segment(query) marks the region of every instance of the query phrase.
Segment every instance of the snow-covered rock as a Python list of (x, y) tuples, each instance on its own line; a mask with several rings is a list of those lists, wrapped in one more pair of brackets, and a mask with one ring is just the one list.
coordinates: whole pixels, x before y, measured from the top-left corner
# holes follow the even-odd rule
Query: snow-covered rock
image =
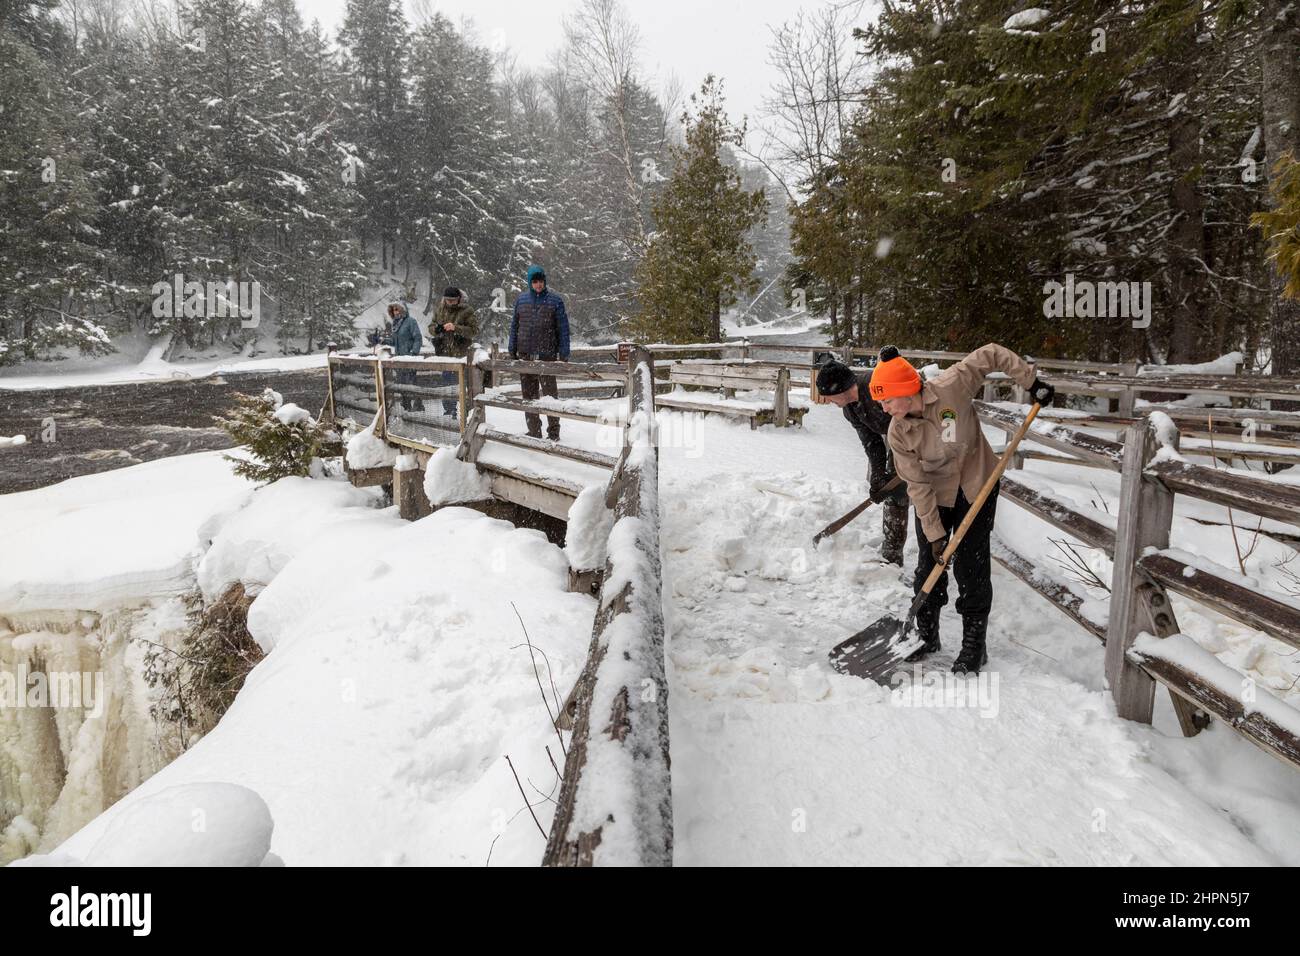
[(178, 785), (133, 802), (116, 816), (84, 859), (87, 866), (179, 866), (240, 867), (261, 866), (266, 862), (275, 825), (265, 801), (252, 789), (234, 784), (213, 782)]

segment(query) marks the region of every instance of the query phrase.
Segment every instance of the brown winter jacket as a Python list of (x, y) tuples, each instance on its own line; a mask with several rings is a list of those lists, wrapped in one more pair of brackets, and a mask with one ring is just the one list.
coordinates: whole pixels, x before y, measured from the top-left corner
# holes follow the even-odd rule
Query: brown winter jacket
[[(449, 307), (444, 300), (440, 300), (433, 320), (430, 324), (430, 335), (435, 347), (435, 351), (438, 356), (464, 357), (478, 333), (478, 323), (474, 309), (470, 307), (462, 296), (458, 304)], [(448, 322), (455, 326), (454, 331), (448, 332), (442, 328)]]
[(937, 508), (954, 506), (959, 487), (971, 503), (999, 460), (985, 439), (972, 403), (991, 371), (1005, 372), (1019, 385), (1028, 388), (1035, 379), (1034, 367), (1001, 345), (991, 343), (981, 347), (922, 386), (923, 407), (920, 414), (893, 419), (887, 435), (897, 473), (907, 482), (908, 493), (928, 540), (937, 541), (947, 536)]

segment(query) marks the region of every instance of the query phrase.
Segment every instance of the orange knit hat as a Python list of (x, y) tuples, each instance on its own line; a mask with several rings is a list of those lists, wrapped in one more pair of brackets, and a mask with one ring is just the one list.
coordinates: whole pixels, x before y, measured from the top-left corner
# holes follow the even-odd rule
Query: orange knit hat
[[(891, 398), (910, 396), (920, 391), (922, 386), (921, 378), (912, 365), (895, 350), (891, 348), (882, 351), (881, 360), (873, 369), (869, 385), (870, 397), (877, 401)], [(885, 357), (889, 352), (893, 352), (893, 357)]]

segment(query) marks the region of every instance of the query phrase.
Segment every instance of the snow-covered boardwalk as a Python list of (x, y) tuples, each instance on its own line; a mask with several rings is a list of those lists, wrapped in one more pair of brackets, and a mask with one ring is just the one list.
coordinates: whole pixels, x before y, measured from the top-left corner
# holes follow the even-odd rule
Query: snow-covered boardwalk
[[(825, 655), (833, 645), (911, 595), (897, 568), (876, 561), (880, 516), (870, 511), (814, 552), (811, 534), (863, 498), (866, 464), (856, 437), (835, 408), (814, 405), (801, 428), (756, 430), (721, 417), (669, 412), (660, 414), (661, 544), (667, 629), (676, 864), (884, 864), (1300, 864), (1300, 776), (1220, 725), (1184, 739), (1162, 690), (1153, 727), (1118, 719), (1103, 680), (1102, 650), (1094, 639), (1008, 573), (996, 569), (989, 669), (974, 693), (904, 695), (831, 671)], [(39, 625), (49, 646), (64, 646), (91, 621), (51, 622), (54, 605), (65, 615), (135, 600), (147, 634), (164, 629), (189, 559), (206, 591), (239, 579), (260, 592), (249, 627), (270, 652), (216, 731), (64, 843), (96, 807), (94, 771), (40, 823), (39, 849), (85, 860), (124, 809), (175, 786), (211, 781), (238, 783), (262, 795), (275, 822), (270, 851), (286, 863), (484, 863), (537, 863), (543, 844), (503, 759), (508, 753), (545, 828), (556, 781), (545, 748), (556, 749), (511, 601), (548, 658), (561, 697), (582, 668), (595, 602), (564, 590), (565, 556), (540, 536), (456, 507), (411, 524), (375, 507), (377, 492), (317, 480), (253, 492), (212, 455), (196, 455), (0, 499), (0, 519), (48, 529), (7, 553), (0, 599), (0, 644)], [(1179, 600), (1181, 630), (1284, 700), (1297, 704), (1298, 655), (1281, 643)], [(145, 528), (148, 508), (136, 493), (170, 468), (169, 538), (111, 558), (119, 500), (137, 495), (135, 528)], [(1114, 510), (1119, 476), (1031, 460), (1023, 476), (1080, 505)], [(1233, 547), (1214, 505), (1178, 500), (1172, 546), (1220, 561)], [(996, 530), (1015, 550), (1057, 572), (1050, 526), (1003, 501)], [(616, 454), (618, 427), (565, 421), (564, 442)], [(1262, 535), (1247, 569), (1276, 590), (1285, 546)], [(70, 767), (107, 747), (88, 730), (67, 727)], [(927, 669), (942, 675), (958, 640), (951, 608), (942, 628), (946, 649)], [(523, 431), (522, 416), (505, 410), (488, 414), (493, 429)], [(143, 747), (140, 727), (126, 723), (113, 752)], [(64, 534), (99, 535), (69, 563)], [(1084, 552), (1105, 580), (1110, 564), (1097, 552)]]

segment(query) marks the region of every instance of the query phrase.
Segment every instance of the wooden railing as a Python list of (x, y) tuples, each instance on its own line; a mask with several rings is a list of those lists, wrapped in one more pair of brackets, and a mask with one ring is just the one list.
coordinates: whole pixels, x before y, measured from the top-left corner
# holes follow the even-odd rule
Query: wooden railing
[(572, 696), (574, 717), (560, 791), (543, 861), (545, 866), (668, 865), (672, 863), (672, 811), (659, 540), (658, 457), (656, 446), (653, 359), (645, 349), (635, 348), (630, 355), (627, 376), (628, 411), (625, 444), (607, 488), (606, 505), (613, 510), (614, 520), (587, 661)]
[[(1009, 470), (1002, 479), (1001, 495), (1089, 547), (1102, 549), (1113, 562), (1108, 615), (1104, 624), (1084, 613), (1084, 600), (1000, 541), (994, 542), (993, 555), (1002, 565), (1105, 644), (1105, 673), (1119, 716), (1147, 723), (1152, 720), (1157, 683), (1168, 688), (1181, 729), (1189, 736), (1198, 732), (1211, 716), (1221, 720), (1270, 754), (1300, 769), (1300, 712), (1255, 685), (1251, 679), (1231, 671), (1181, 633), (1169, 593), (1174, 593), (1295, 647), (1300, 647), (1300, 606), (1225, 574), (1215, 573), (1169, 547), (1175, 497), (1182, 495), (1300, 526), (1300, 487), (1189, 462), (1178, 456), (1179, 433), (1170, 420), (1157, 418), (1136, 421), (1125, 428), (1122, 442), (1101, 438), (1064, 425), (1035, 422), (1026, 439), (1054, 448), (1061, 462), (1109, 469), (1120, 474), (1121, 486), (1117, 516), (1089, 514), (1026, 483)], [(1013, 429), (1023, 418), (1004, 408), (976, 402), (977, 412), (986, 424)]]
[(464, 427), (469, 395), (469, 375), (473, 353), (465, 358), (435, 357), (393, 357), (387, 354), (367, 355), (331, 352), (328, 357), (328, 385), (327, 412), (331, 420), (350, 418), (363, 426), (376, 419), (375, 434), (394, 445), (427, 453), (459, 444)]

